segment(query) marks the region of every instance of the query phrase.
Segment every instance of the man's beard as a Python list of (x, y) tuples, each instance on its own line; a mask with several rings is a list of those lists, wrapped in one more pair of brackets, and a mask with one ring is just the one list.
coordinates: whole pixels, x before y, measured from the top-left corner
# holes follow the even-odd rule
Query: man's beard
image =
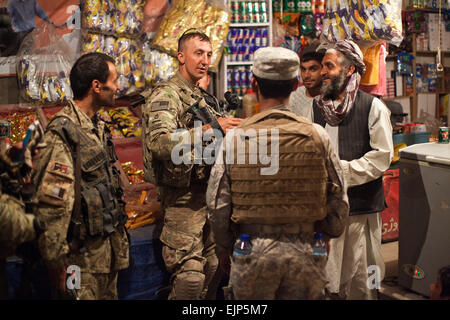
[(330, 78), (331, 80), (330, 84), (326, 85), (323, 81), (322, 86), (320, 91), (326, 100), (334, 100), (338, 98), (339, 94), (343, 92), (347, 84), (347, 78), (345, 74), (345, 72), (341, 72), (338, 76), (334, 78)]

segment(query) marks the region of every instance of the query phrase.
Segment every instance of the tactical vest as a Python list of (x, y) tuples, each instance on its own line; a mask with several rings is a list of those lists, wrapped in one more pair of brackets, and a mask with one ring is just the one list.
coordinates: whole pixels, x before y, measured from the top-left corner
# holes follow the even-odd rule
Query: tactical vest
[[(243, 122), (238, 128), (245, 130), (242, 136), (238, 131), (234, 143), (234, 164), (230, 164), (231, 196), (233, 206), (232, 221), (238, 224), (275, 224), (308, 223), (323, 219), (326, 215), (327, 181), (328, 176), (325, 164), (325, 150), (318, 134), (310, 122), (290, 112), (273, 109), (261, 113)], [(253, 139), (261, 140), (260, 130), (255, 136), (247, 138), (245, 136), (249, 129), (267, 129), (269, 134), (270, 129), (279, 129), (279, 171), (272, 175), (262, 175), (260, 169), (270, 165), (262, 165), (259, 159), (257, 164), (249, 164), (249, 145)], [(237, 150), (236, 144), (238, 139), (245, 140), (245, 164), (237, 164)], [(267, 142), (267, 150), (271, 150), (273, 143), (268, 135)], [(272, 153), (276, 153), (276, 145)]]
[[(121, 199), (123, 192), (120, 183), (120, 172), (111, 164), (118, 160), (115, 152), (113, 142), (109, 139), (106, 140), (105, 145), (100, 145), (90, 137), (82, 130), (69, 118), (65, 116), (56, 116), (48, 125), (46, 130), (54, 132), (64, 141), (71, 151), (74, 164), (74, 174), (76, 171), (76, 159), (77, 155), (75, 149), (76, 144), (79, 143), (81, 171), (81, 207), (82, 221), (79, 221), (75, 215), (75, 203), (71, 221), (72, 223), (71, 228), (74, 234), (68, 234), (69, 238), (73, 236), (78, 237), (83, 240), (87, 234), (92, 237), (105, 236), (113, 233), (116, 229), (125, 225), (127, 218), (124, 208), (124, 203)], [(74, 224), (80, 224), (81, 231), (75, 231)], [(111, 166), (112, 170), (108, 170)]]
[[(370, 143), (370, 136), (368, 120), (374, 97), (360, 90), (358, 90), (354, 103), (354, 106), (346, 117), (339, 125), (338, 137), (339, 141), (339, 155), (340, 159), (349, 161), (363, 157), (368, 152), (372, 150)], [(382, 177), (361, 185), (348, 188), (348, 193), (350, 210), (348, 214), (353, 215), (381, 212), (386, 208)], [(326, 127), (326, 123), (315, 101), (313, 102), (314, 115), (314, 122)]]
[[(204, 164), (183, 164), (175, 165), (171, 160), (165, 161), (160, 161), (154, 157), (152, 153), (147, 146), (146, 143), (142, 143), (144, 164), (144, 179), (148, 182), (160, 186), (164, 186), (180, 188), (186, 188), (190, 187), (191, 183), (206, 183), (209, 177), (211, 166)], [(172, 82), (174, 79), (168, 81), (158, 84), (155, 88), (169, 87), (177, 93), (184, 109), (179, 118), (181, 127), (179, 128), (188, 130), (194, 128), (194, 120), (191, 114), (185, 111), (197, 101), (192, 96), (183, 92), (177, 84)], [(147, 125), (149, 120), (147, 113), (143, 113), (143, 127), (146, 138), (150, 133), (150, 129)], [(203, 106), (209, 108), (217, 117), (217, 113), (202, 100)]]

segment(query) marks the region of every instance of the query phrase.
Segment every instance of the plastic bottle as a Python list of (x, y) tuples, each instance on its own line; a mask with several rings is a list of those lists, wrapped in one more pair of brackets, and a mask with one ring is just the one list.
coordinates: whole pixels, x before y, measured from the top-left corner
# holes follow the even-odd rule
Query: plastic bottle
[(250, 255), (252, 251), (252, 245), (250, 241), (250, 238), (249, 234), (241, 234), (240, 239), (235, 243), (233, 253), (234, 255), (243, 256)]
[(314, 237), (315, 239), (315, 241), (313, 247), (313, 254), (316, 255), (327, 255), (327, 250), (325, 242), (323, 239), (323, 234), (321, 233), (315, 233)]
[(249, 89), (243, 98), (242, 103), (244, 118), (246, 118), (250, 117), (256, 113), (256, 105), (257, 101), (256, 94), (251, 90), (253, 89)]

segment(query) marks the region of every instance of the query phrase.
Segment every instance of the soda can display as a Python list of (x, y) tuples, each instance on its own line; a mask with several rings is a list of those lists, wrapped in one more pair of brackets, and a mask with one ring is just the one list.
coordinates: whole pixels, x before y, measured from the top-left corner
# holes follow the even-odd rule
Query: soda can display
[(228, 68), (230, 69), (227, 69), (227, 86), (228, 88), (232, 88), (233, 84), (233, 76), (232, 69)]
[(232, 8), (232, 12), (231, 23), (238, 23), (239, 21), (239, 1), (231, 1)]
[(235, 69), (234, 67), (233, 72), (234, 82), (233, 84), (234, 92), (239, 95), (241, 95), (241, 87), (240, 74), (236, 67)]
[(243, 42), (245, 43), (245, 40), (250, 39), (249, 38), (249, 29), (245, 28), (246, 29), (242, 29), (242, 37), (244, 40)]
[(248, 15), (248, 21), (249, 23), (253, 23), (255, 22), (254, 19), (255, 15), (254, 14), (254, 3), (252, 1), (248, 1), (247, 5)]
[(260, 22), (262, 23), (266, 23), (268, 22), (267, 7), (267, 3), (265, 1), (261, 1), (263, 2), (260, 2), (260, 11), (259, 9), (260, 15)]
[(250, 58), (250, 45), (248, 44), (244, 44), (244, 45), (243, 61), (248, 61), (252, 60)]
[(236, 31), (236, 38), (237, 44), (242, 44), (243, 42), (243, 29), (235, 29)]
[(239, 67), (238, 69), (240, 81), (241, 90), (241, 94), (246, 94), (247, 90), (247, 74), (245, 68), (246, 67)]
[(227, 1), (227, 6), (229, 9), (231, 13), (233, 9), (233, 5), (232, 1), (228, 0)]
[(261, 35), (262, 37), (261, 29), (256, 29), (255, 32), (255, 46), (261, 46), (262, 39)]
[(230, 47), (231, 53), (230, 58), (231, 56), (230, 61), (237, 61), (237, 54), (238, 46), (236, 45), (231, 45)]
[(243, 44), (239, 45), (237, 57), (236, 61), (242, 62), (243, 61), (243, 57), (244, 55), (245, 49)]
[(439, 129), (439, 133), (438, 142), (441, 143), (449, 143), (449, 128), (447, 127), (440, 127)]
[(251, 41), (254, 39), (255, 33), (255, 29), (250, 29), (252, 28), (248, 29), (249, 31), (248, 36)]
[(259, 23), (260, 21), (260, 2), (258, 1), (254, 1), (253, 4), (254, 15), (253, 19), (254, 21), (252, 22)]
[(252, 71), (250, 66), (246, 67), (246, 71), (247, 85), (249, 89), (251, 87), (251, 83), (252, 75), (253, 77)]
[(248, 23), (248, 2), (246, 1), (240, 1), (239, 4), (239, 22), (242, 23)]
[(263, 29), (262, 32), (261, 38), (262, 38), (261, 42), (261, 46), (263, 47), (267, 47), (268, 45), (268, 33), (267, 29)]

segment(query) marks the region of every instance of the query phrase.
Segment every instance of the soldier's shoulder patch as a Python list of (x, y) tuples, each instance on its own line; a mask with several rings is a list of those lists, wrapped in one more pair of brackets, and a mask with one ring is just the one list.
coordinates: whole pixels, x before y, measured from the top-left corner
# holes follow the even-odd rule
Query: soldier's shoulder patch
[(169, 108), (169, 101), (155, 101), (157, 102), (152, 102), (150, 107), (150, 111), (154, 112), (157, 111), (168, 110)]
[(41, 188), (38, 192), (39, 197), (39, 201), (56, 206), (63, 206), (67, 199), (70, 187), (73, 181), (73, 171), (72, 166), (56, 161), (50, 161), (46, 171), (42, 180)]
[(55, 161), (50, 161), (48, 167), (47, 166), (47, 171), (54, 174), (67, 178), (72, 179), (73, 171), (73, 169), (71, 165), (65, 164), (61, 162)]

